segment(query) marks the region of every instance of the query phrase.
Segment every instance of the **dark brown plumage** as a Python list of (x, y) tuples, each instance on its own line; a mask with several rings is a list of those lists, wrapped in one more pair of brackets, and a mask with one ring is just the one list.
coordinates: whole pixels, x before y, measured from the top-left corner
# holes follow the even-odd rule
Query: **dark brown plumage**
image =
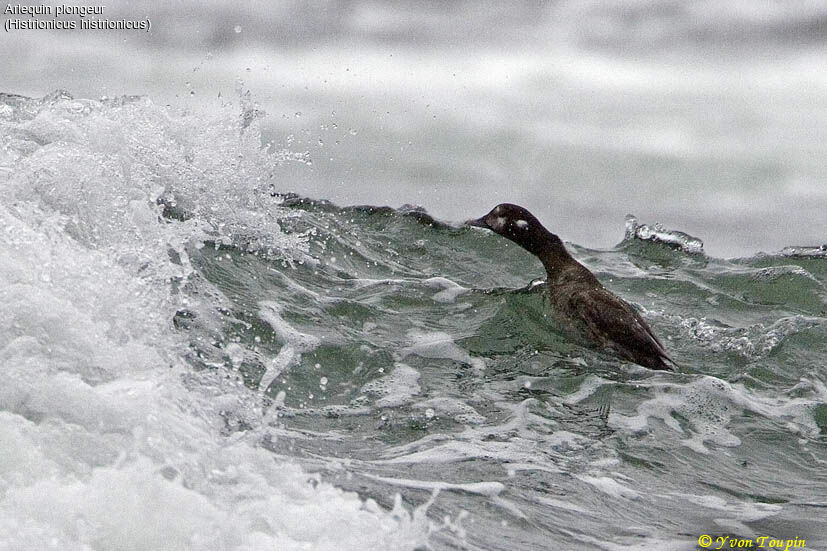
[(553, 316), (571, 330), (586, 337), (599, 346), (613, 350), (619, 357), (651, 369), (664, 370), (673, 369), (675, 365), (648, 325), (632, 306), (606, 289), (590, 271), (571, 256), (558, 236), (548, 231), (528, 210), (516, 205), (505, 203), (497, 206), (482, 218), (465, 222), (470, 225), (487, 228), (511, 240), (539, 258), (547, 272), (547, 286)]

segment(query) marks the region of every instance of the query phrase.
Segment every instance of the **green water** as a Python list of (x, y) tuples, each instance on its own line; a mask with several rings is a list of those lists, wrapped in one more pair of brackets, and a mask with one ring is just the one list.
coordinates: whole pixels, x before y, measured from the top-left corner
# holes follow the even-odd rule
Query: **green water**
[(640, 307), (681, 368), (679, 373), (655, 373), (568, 340), (546, 317), (543, 285), (526, 286), (544, 274), (538, 261), (509, 242), (476, 229), (440, 223), (421, 213), (369, 207), (338, 208), (330, 204), (289, 198), (286, 204), (301, 215), (288, 220), (285, 231), (310, 233), (310, 261), (292, 264), (232, 247), (207, 246), (191, 253), (194, 266), (229, 300), (222, 336), (200, 353), (217, 358), (233, 342), (256, 359), (210, 367), (233, 374), (253, 389), (283, 349), (302, 340), (263, 321), (262, 302), (277, 303), (283, 325), (319, 341), (293, 356), (266, 391), (274, 434), (264, 444), (275, 453), (294, 458), (334, 482), (390, 506), (396, 491), (411, 505), (423, 503), (439, 485), (498, 482), (497, 492), (474, 493), (473, 487), (442, 490), (429, 510), (435, 518), (467, 511), (459, 529), (434, 535), (435, 548), (523, 549), (570, 548), (692, 548), (699, 534), (803, 538), (815, 546), (825, 532), (827, 433), (825, 259), (817, 256), (765, 256), (727, 261), (686, 253), (661, 243), (630, 239), (607, 251), (570, 246), (573, 253), (600, 277), (607, 287)]

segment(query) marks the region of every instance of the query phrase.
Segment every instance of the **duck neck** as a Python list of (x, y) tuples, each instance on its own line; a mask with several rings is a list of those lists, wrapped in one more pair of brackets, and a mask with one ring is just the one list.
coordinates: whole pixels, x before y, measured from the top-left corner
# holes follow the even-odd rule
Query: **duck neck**
[(563, 268), (571, 263), (573, 259), (566, 249), (561, 239), (556, 235), (549, 232), (543, 242), (543, 246), (535, 254), (542, 263), (547, 273), (548, 278), (551, 282), (562, 272)]

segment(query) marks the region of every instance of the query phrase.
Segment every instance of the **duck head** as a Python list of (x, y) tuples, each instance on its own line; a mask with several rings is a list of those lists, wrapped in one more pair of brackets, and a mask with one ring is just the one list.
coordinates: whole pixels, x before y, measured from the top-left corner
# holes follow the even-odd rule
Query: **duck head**
[(523, 207), (508, 203), (503, 203), (493, 208), (489, 213), (478, 219), (465, 221), (467, 225), (489, 229), (502, 236), (514, 242), (533, 254), (538, 255), (546, 251), (562, 246), (561, 240), (545, 228), (533, 214)]

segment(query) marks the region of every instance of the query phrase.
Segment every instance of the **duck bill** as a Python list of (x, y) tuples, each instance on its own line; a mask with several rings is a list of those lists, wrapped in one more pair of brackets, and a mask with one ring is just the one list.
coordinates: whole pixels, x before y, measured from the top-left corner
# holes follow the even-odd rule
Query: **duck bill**
[(484, 228), (489, 229), (491, 229), (489, 225), (485, 222), (484, 218), (481, 218), (477, 219), (473, 219), (465, 221), (465, 225)]

